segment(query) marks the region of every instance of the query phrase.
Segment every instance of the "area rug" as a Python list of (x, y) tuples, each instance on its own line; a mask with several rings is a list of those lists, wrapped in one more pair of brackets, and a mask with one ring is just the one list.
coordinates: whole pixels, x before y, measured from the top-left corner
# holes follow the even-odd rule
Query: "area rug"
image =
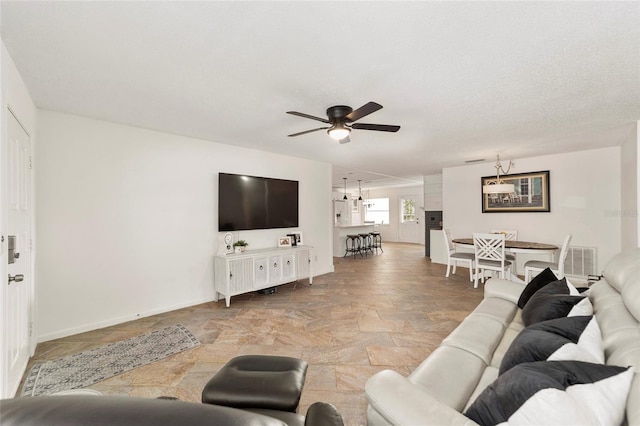
[(36, 365), (31, 369), (22, 389), (22, 396), (33, 396), (46, 395), (61, 391), (83, 388), (139, 367), (198, 346), (200, 342), (188, 329), (180, 324), (179, 324), (90, 350), (55, 360)]

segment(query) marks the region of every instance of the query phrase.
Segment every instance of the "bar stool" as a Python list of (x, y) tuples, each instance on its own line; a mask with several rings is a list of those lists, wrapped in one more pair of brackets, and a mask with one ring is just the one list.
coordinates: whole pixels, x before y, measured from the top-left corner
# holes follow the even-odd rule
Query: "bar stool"
[(348, 235), (347, 234), (345, 242), (346, 248), (345, 253), (343, 257), (346, 257), (351, 252), (354, 256), (358, 253), (362, 254), (361, 253), (360, 240), (360, 236), (356, 234)]
[(361, 240), (360, 244), (361, 253), (364, 252), (365, 256), (369, 250), (373, 255), (372, 240), (372, 238), (370, 234), (371, 233), (362, 233), (358, 234)]
[(371, 248), (372, 254), (374, 249), (376, 249), (375, 250), (376, 255), (379, 248), (383, 253), (384, 251), (382, 248), (382, 241), (380, 232), (371, 232), (370, 234), (372, 243), (371, 244)]

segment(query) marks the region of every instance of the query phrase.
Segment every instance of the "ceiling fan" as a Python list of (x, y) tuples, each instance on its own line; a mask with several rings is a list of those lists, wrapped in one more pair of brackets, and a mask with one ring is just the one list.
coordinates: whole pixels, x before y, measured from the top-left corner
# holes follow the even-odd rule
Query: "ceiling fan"
[(348, 106), (341, 105), (329, 107), (326, 111), (327, 118), (318, 117), (295, 111), (286, 111), (290, 114), (323, 122), (331, 126), (321, 127), (288, 135), (289, 137), (293, 137), (317, 131), (326, 129), (328, 134), (334, 139), (339, 141), (341, 144), (350, 142), (349, 135), (352, 129), (369, 130), (391, 132), (397, 132), (401, 126), (393, 125), (370, 124), (354, 122), (370, 114), (383, 108), (380, 104), (373, 102), (370, 102), (355, 110)]

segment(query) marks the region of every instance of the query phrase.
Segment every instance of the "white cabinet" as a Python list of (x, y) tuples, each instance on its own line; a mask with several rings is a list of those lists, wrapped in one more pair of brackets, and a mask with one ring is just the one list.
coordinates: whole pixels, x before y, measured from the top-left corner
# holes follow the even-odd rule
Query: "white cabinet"
[(225, 298), (227, 307), (229, 306), (231, 296), (250, 292), (306, 278), (312, 283), (311, 246), (298, 246), (287, 248), (275, 248), (255, 250), (251, 250), (238, 254), (218, 255), (215, 258), (214, 284), (215, 292), (214, 300), (217, 301), (221, 295)]
[(269, 284), (273, 285), (281, 282), (283, 277), (282, 268), (282, 258), (281, 254), (276, 256), (269, 256)]
[(446, 244), (447, 244), (442, 230), (436, 230), (432, 229), (429, 234), (430, 242), (430, 258), (432, 263), (447, 264)]
[(285, 282), (289, 282), (295, 280), (297, 276), (296, 259), (296, 253), (290, 253), (284, 255), (282, 259), (282, 278)]
[(310, 283), (312, 279), (311, 272), (311, 250), (307, 250), (303, 251), (298, 251), (296, 255), (296, 275), (299, 277), (310, 277)]
[(258, 258), (254, 259), (254, 285), (257, 287), (266, 287), (269, 283), (268, 258), (262, 258)]

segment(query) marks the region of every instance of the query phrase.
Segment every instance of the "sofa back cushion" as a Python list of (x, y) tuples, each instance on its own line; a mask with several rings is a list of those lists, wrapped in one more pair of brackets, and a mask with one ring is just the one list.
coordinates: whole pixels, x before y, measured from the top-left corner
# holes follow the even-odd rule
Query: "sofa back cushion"
[[(617, 254), (607, 264), (604, 270), (603, 275), (608, 283), (621, 293), (624, 284), (632, 272), (640, 267), (640, 247)], [(636, 319), (640, 319), (637, 316)]]
[(618, 254), (608, 263), (604, 273), (605, 279), (591, 285), (589, 298), (592, 302), (595, 315), (602, 332), (606, 360), (606, 364), (622, 366), (633, 366), (636, 371), (627, 405), (626, 415), (628, 424), (640, 424), (640, 261), (640, 248)]

